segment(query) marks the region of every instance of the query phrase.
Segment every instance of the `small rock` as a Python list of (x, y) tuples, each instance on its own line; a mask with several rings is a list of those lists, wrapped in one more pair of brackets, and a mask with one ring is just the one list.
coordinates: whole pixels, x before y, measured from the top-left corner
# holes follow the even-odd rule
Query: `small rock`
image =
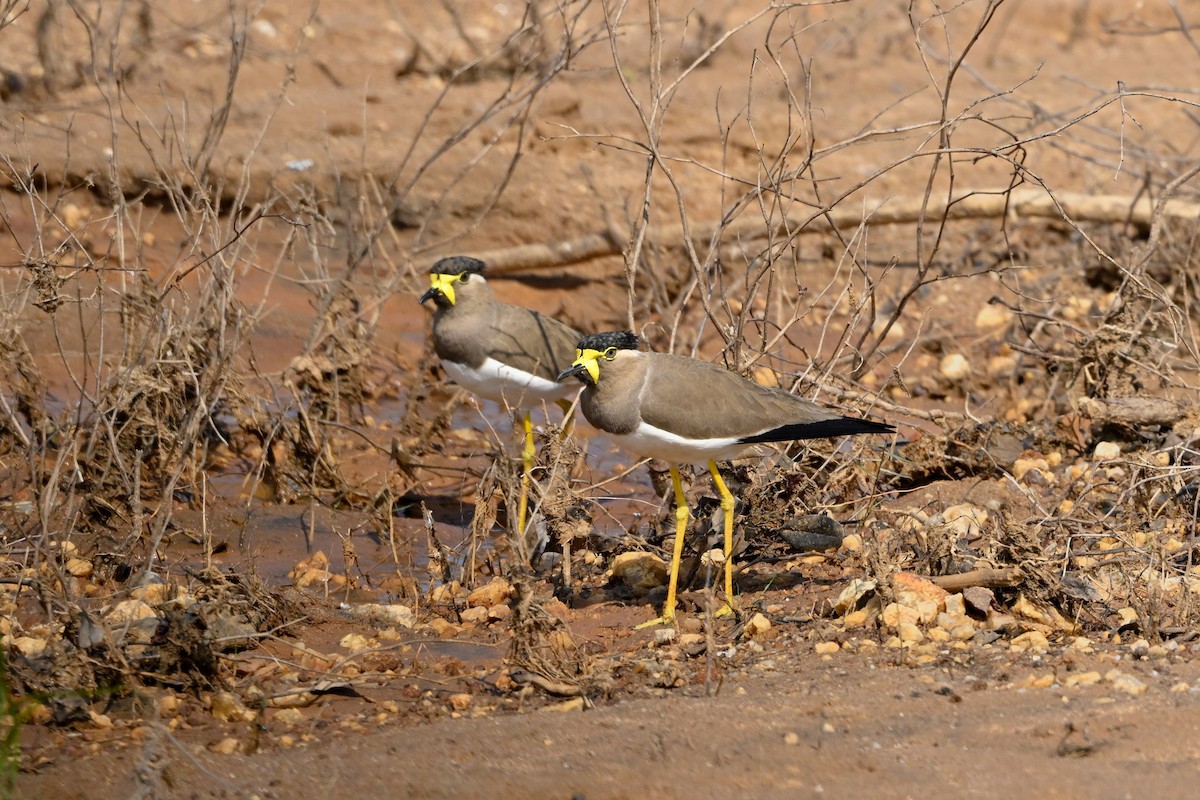
[(1092, 641), (1088, 638), (1083, 636), (1079, 636), (1074, 638), (1071, 644), (1071, 648), (1078, 652), (1086, 654), (1093, 652)]
[(845, 614), (856, 608), (860, 599), (868, 593), (874, 591), (877, 585), (874, 580), (861, 579), (855, 578), (840, 593), (834, 605), (834, 610), (840, 614)]
[(861, 535), (854, 533), (846, 535), (842, 540), (839, 549), (846, 552), (860, 552), (863, 547), (863, 541)]
[(659, 646), (672, 643), (677, 637), (678, 634), (675, 628), (668, 627), (664, 628), (656, 628), (653, 633), (654, 644)]
[(963, 600), (972, 612), (982, 616), (986, 616), (992, 608), (994, 601), (994, 594), (991, 590), (984, 587), (976, 586), (965, 588), (962, 593)]
[(937, 609), (943, 608), (944, 601), (949, 593), (926, 579), (919, 576), (914, 573), (901, 571), (892, 576), (892, 584), (897, 600), (900, 604), (916, 608), (917, 602), (923, 600), (932, 602), (935, 606), (935, 617)]
[(644, 591), (666, 584), (668, 575), (668, 565), (654, 553), (642, 551), (632, 551), (616, 555), (610, 569), (612, 576), (634, 589)]
[(472, 702), (472, 695), (468, 693), (457, 693), (450, 695), (449, 700), (450, 706), (456, 711), (462, 712), (468, 709)]
[(463, 610), (460, 614), (460, 618), (463, 623), (485, 623), (489, 617), (489, 608), (482, 606), (475, 606)]
[(299, 708), (282, 708), (273, 713), (271, 720), (291, 727), (303, 723), (305, 719), (305, 713)]
[(916, 625), (910, 622), (902, 622), (898, 627), (897, 632), (899, 639), (903, 642), (909, 642), (913, 643), (922, 641), (925, 637), (920, 628)]
[(511, 607), (505, 604), (501, 604), (492, 607), (488, 609), (488, 619), (492, 621), (504, 621), (510, 618), (512, 614)]
[(940, 361), (938, 369), (940, 374), (947, 379), (954, 382), (958, 382), (963, 380), (971, 375), (971, 366), (969, 361), (962, 354), (956, 353), (944, 356)]
[(1034, 472), (1040, 473), (1042, 477), (1048, 477), (1052, 475), (1051, 469), (1046, 459), (1042, 458), (1018, 458), (1012, 463), (1011, 471), (1014, 478), (1019, 481), (1023, 480), (1029, 473)]
[(239, 743), (237, 739), (232, 737), (228, 737), (220, 741), (209, 745), (208, 748), (211, 752), (224, 755), (229, 755), (238, 752), (239, 747)]
[(212, 697), (211, 713), (214, 718), (227, 722), (247, 721), (253, 718), (253, 712), (246, 708), (236, 696), (229, 692), (218, 692)]
[(1068, 688), (1072, 688), (1078, 686), (1087, 686), (1096, 684), (1100, 682), (1102, 678), (1101, 674), (1097, 671), (1089, 671), (1085, 672), (1068, 675), (1064, 681), (1064, 685)]
[(92, 574), (93, 568), (91, 561), (86, 559), (74, 558), (69, 558), (64, 567), (67, 573), (76, 578), (84, 578), (88, 577)]
[(1049, 643), (1047, 637), (1039, 631), (1029, 631), (1014, 638), (1010, 644), (1010, 648), (1015, 651), (1019, 651), (1041, 653), (1048, 651), (1049, 647)]
[(104, 615), (105, 619), (110, 623), (117, 624), (151, 618), (156, 616), (153, 608), (143, 600), (135, 599), (128, 599), (117, 604)]
[(1147, 657), (1150, 649), (1150, 644), (1146, 639), (1140, 638), (1130, 644), (1129, 648), (1134, 658), (1142, 659)]
[(37, 637), (23, 636), (19, 636), (12, 639), (11, 645), (23, 655), (28, 656), (35, 656), (44, 652), (48, 644), (46, 639)]
[(962, 616), (966, 614), (966, 606), (964, 596), (960, 593), (956, 593), (947, 596), (944, 601), (945, 613), (954, 616)]
[(1013, 312), (1006, 307), (998, 304), (989, 304), (981, 307), (975, 318), (974, 325), (979, 330), (988, 330), (1009, 324), (1013, 316)]
[(586, 705), (583, 697), (577, 697), (560, 703), (543, 708), (542, 710), (546, 712), (560, 712), (558, 713), (583, 711)]
[(680, 646), (688, 650), (705, 642), (705, 634), (694, 632), (681, 633), (678, 638)]
[(373, 641), (364, 635), (356, 633), (349, 633), (340, 640), (339, 645), (344, 649), (352, 653), (358, 653), (367, 651), (372, 649), (376, 645)]
[(884, 609), (882, 613), (882, 620), (885, 625), (893, 629), (898, 629), (901, 624), (906, 623), (915, 623), (919, 621), (920, 617), (916, 610), (909, 606), (902, 605), (898, 603), (890, 603)]
[(859, 627), (865, 625), (868, 621), (868, 614), (866, 610), (860, 610), (849, 612), (843, 619), (843, 625), (847, 628)]
[(1116, 669), (1113, 669), (1105, 674), (1105, 678), (1116, 690), (1124, 692), (1132, 696), (1144, 694), (1147, 690), (1147, 685), (1142, 681), (1134, 676)]
[(962, 503), (947, 507), (942, 513), (943, 520), (948, 527), (960, 536), (965, 537), (976, 537), (982, 534), (983, 526), (987, 523), (989, 516), (987, 510), (969, 503)]
[(789, 732), (784, 735), (784, 741), (785, 745), (792, 746), (799, 744), (800, 738), (795, 732)]
[(1107, 461), (1114, 460), (1120, 457), (1121, 451), (1121, 446), (1119, 443), (1110, 441), (1102, 441), (1097, 444), (1093, 452), (1093, 461)]
[(756, 612), (745, 624), (743, 631), (743, 635), (749, 639), (753, 639), (765, 633), (771, 629), (772, 625), (769, 619), (762, 614)]
[(459, 627), (440, 617), (434, 617), (429, 621), (428, 626), (435, 634), (439, 638), (454, 638), (461, 630)]
[(1118, 626), (1121, 628), (1136, 626), (1139, 620), (1138, 613), (1131, 607), (1121, 607), (1117, 612), (1120, 621)]
[(430, 593), (430, 601), (434, 603), (447, 603), (452, 601), (463, 594), (463, 588), (460, 582), (455, 579), (447, 583), (440, 584), (432, 589)]
[(827, 655), (839, 652), (841, 648), (838, 642), (833, 641), (817, 642), (814, 647), (814, 652), (820, 655)]
[(512, 596), (512, 585), (502, 577), (496, 577), (486, 585), (478, 587), (469, 594), (467, 598), (468, 607), (478, 607), (489, 608), (506, 601)]
[(397, 604), (387, 604), (385, 605), (380, 605), (379, 609), (382, 613), (391, 623), (407, 629), (413, 628), (416, 623), (416, 618), (414, 613), (411, 608), (405, 605)]

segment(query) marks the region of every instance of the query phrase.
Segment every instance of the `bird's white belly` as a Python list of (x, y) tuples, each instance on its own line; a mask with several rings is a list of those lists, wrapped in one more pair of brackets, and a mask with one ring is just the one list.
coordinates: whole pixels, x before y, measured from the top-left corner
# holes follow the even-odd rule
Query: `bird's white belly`
[(494, 400), (513, 408), (528, 408), (570, 397), (582, 388), (577, 382), (558, 383), (504, 364), (489, 357), (477, 370), (458, 363), (444, 360), (441, 364), (452, 381), (484, 398)]
[(637, 429), (632, 433), (613, 437), (621, 446), (642, 457), (656, 458), (675, 464), (706, 464), (709, 460), (723, 461), (735, 458), (754, 446), (740, 443), (736, 438), (726, 437), (695, 440), (685, 438), (640, 421)]

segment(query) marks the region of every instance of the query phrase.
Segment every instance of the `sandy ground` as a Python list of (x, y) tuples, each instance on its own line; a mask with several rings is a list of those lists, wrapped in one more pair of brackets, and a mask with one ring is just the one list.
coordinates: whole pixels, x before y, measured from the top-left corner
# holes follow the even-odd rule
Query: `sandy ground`
[[(722, 623), (713, 646), (698, 655), (631, 627), (653, 614), (649, 598), (606, 590), (602, 565), (580, 565), (580, 580), (596, 593), (553, 608), (583, 651), (613, 674), (585, 703), (512, 687), (504, 663), (511, 634), (501, 621), (408, 632), (353, 617), (351, 605), (395, 599), (389, 543), (369, 533), (366, 512), (247, 501), (238, 462), (213, 481), (218, 496), (206, 518), (178, 503), (177, 520), (220, 541), (216, 563), (296, 594), (302, 613), (288, 640), (239, 655), (233, 683), (242, 691), (282, 663), (316, 680), (330, 664), (355, 663), (358, 697), (328, 696), (286, 720), (275, 710), (231, 722), (213, 719), (211, 691), (163, 712), (162, 690), (146, 688), (87, 724), (26, 727), (23, 797), (321, 797), (363, 794), (403, 797), (829, 797), (1012, 796), (1064, 798), (1186, 795), (1200, 754), (1192, 743), (1200, 674), (1189, 638), (1151, 652), (1129, 646), (1142, 636), (1105, 615), (1088, 618), (1090, 647), (1060, 632), (1041, 653), (1010, 647), (1008, 638), (909, 652), (881, 629), (850, 630), (818, 608), (863, 572), (862, 555), (847, 551), (792, 559), (742, 581), (745, 604), (776, 621), (755, 640)], [(229, 203), (267, 204), (237, 278), (239, 298), (265, 306), (250, 345), (262, 374), (283, 374), (319, 325), (314, 285), (344, 272), (365, 298), (378, 366), (368, 412), (389, 434), (405, 418), (426, 350), (428, 312), (417, 303), (429, 262), (446, 253), (483, 253), (512, 271), (495, 282), (498, 295), (597, 331), (624, 326), (629, 310), (620, 250), (644, 195), (646, 133), (618, 75), (646, 110), (649, 36), (643, 7), (627, 9), (614, 57), (597, 5), (582, 15), (573, 61), (526, 107), (492, 103), (532, 85), (495, 58), (460, 79), (448, 78), (517, 27), (515, 7), (352, 2), (320, 5), (311, 16), (287, 3), (266, 3), (246, 28), (246, 53), (223, 137), (208, 163)], [(924, 8), (915, 34), (902, 3), (854, 2), (757, 16), (761, 3), (664, 3), (666, 81), (727, 30), (738, 30), (679, 85), (657, 143), (680, 191), (660, 175), (651, 192), (652, 224), (705, 226), (727, 213), (733, 192), (821, 152), (797, 207), (818, 198), (864, 214), (922, 196), (939, 124), (945, 41), (960, 52), (983, 6), (968, 3), (944, 34)], [(225, 6), (175, 1), (154, 5), (152, 36), (141, 44), (127, 25), (112, 75), (65, 10), (58, 29), (68, 65), (54, 95), (19, 90), (0, 102), (7, 151), (2, 218), (17, 264), (70, 205), (88, 257), (123, 253), (124, 266), (162, 280), (220, 248), (216, 231), (190, 231), (163, 205), (119, 231), (110, 218), (109, 185), (157, 197), (156, 182), (195, 180), (177, 158), (180, 140), (201, 151), (208, 110), (223, 97), (231, 50)], [(1125, 164), (1151, 153), (1185, 153), (1192, 133), (1185, 111), (1150, 96), (1180, 91), (1181, 63), (1196, 60), (1165, 4), (1006, 2), (957, 76), (950, 105), (959, 187), (1004, 188), (1006, 160), (972, 158), (970, 150), (1019, 139), (1026, 175), (1061, 192), (1134, 195), (1148, 174)], [(990, 374), (967, 397), (938, 378), (939, 361), (952, 350), (981, 366), (998, 355), (999, 337), (970, 324), (989, 300), (1069, 291), (1089, 304), (1103, 304), (1108, 289), (1081, 281), (1080, 239), (1054, 226), (967, 222), (942, 242), (965, 280), (922, 286), (893, 343), (859, 382), (903, 406), (994, 419), (1035, 417), (1014, 377)], [(456, 431), (431, 450), (395, 526), (423, 564), (422, 500), (452, 547), (467, 536), (478, 475), (507, 434), (494, 408), (455, 410)], [(848, 253), (909, 275), (920, 256), (910, 227), (876, 226), (865, 236), (823, 234), (796, 239), (801, 281), (815, 293), (838, 284)], [(582, 482), (610, 496), (594, 523), (608, 538), (646, 534), (665, 511), (643, 469), (604, 489), (598, 485), (629, 462), (582, 424), (589, 460)], [(890, 512), (972, 503), (1006, 509), (1057, 504), (1052, 488), (1014, 489), (1014, 481), (948, 474), (874, 501)], [(71, 371), (103, 311), (86, 299), (70, 319), (21, 308), (22, 328), (56, 398), (71, 394)], [(677, 241), (650, 241), (645, 257), (651, 284), (633, 312), (661, 345), (671, 316), (648, 297), (686, 272)], [(778, 369), (834, 356), (837, 299), (815, 309), (779, 347)], [(342, 545), (350, 530), (366, 588), (298, 592), (295, 564), (322, 550), (338, 574), (351, 574)], [(37, 83), (35, 10), (0, 33), (0, 67)], [(570, 242), (592, 235), (618, 242), (594, 258), (533, 271), (517, 246)], [(385, 432), (376, 448), (347, 444), (348, 475), (372, 488), (394, 473)], [(720, 352), (695, 302), (678, 316), (702, 357)], [(27, 202), (22, 169), (35, 173), (55, 200), (52, 216)], [(906, 440), (919, 440), (938, 427), (925, 418), (891, 414)], [(371, 660), (350, 655), (346, 635), (374, 636)], [(172, 564), (198, 563), (200, 546), (172, 542)], [(114, 109), (142, 125), (143, 140), (110, 125)], [(992, 272), (993, 254), (1014, 252), (1022, 268)], [(329, 230), (294, 223), (318, 206)], [(1101, 110), (1060, 138), (1056, 130), (1096, 107)], [(904, 285), (897, 277), (881, 306), (895, 305)], [(1137, 95), (1106, 102), (1120, 81)], [(738, 211), (743, 222), (765, 212), (753, 202)], [(547, 577), (534, 585), (546, 602), (555, 588)], [(374, 235), (370, 257), (356, 261), (356, 248)], [(816, 645), (834, 640), (841, 649), (821, 656)], [(454, 617), (435, 601), (424, 613)], [(913, 42), (930, 41), (923, 64)], [(372, 218), (366, 197), (384, 200)]]

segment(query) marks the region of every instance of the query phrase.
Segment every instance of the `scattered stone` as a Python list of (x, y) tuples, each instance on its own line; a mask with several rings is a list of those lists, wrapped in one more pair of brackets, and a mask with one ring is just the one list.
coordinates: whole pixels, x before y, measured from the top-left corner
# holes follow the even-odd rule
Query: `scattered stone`
[(785, 745), (791, 746), (795, 746), (799, 744), (800, 738), (796, 732), (787, 732), (783, 738)]
[(653, 633), (654, 643), (660, 646), (672, 643), (677, 637), (677, 632), (674, 627), (656, 628)]
[(274, 712), (271, 718), (272, 722), (277, 722), (289, 726), (294, 726), (303, 723), (305, 719), (305, 714), (300, 708), (283, 708)]
[(974, 323), (976, 329), (983, 331), (1007, 325), (1012, 321), (1013, 313), (1007, 307), (997, 304), (989, 304), (980, 308), (975, 318)]
[(510, 618), (512, 614), (511, 607), (505, 604), (501, 604), (492, 607), (488, 609), (488, 619), (491, 621), (504, 621)]
[(698, 646), (704, 643), (706, 638), (704, 634), (696, 632), (689, 632), (687, 633), (681, 633), (678, 638), (679, 643), (682, 648), (689, 649)]
[(923, 641), (925, 637), (922, 631), (916, 624), (909, 622), (901, 622), (897, 629), (898, 636), (901, 642), (909, 642), (914, 643)]
[(1190, 691), (1190, 687), (1188, 683), (1181, 681), (1174, 684), (1169, 688), (1172, 693), (1185, 693)]
[(154, 609), (148, 604), (142, 600), (136, 599), (128, 599), (117, 604), (104, 615), (105, 620), (112, 624), (118, 624), (152, 618), (156, 616)]
[(1119, 443), (1110, 441), (1103, 441), (1097, 444), (1093, 452), (1093, 460), (1098, 462), (1114, 460), (1120, 457), (1121, 451), (1121, 446)]
[(512, 596), (512, 585), (502, 577), (496, 577), (486, 585), (478, 587), (469, 594), (467, 598), (468, 607), (477, 607), (490, 608), (505, 602)]
[(1109, 682), (1116, 690), (1124, 692), (1132, 696), (1137, 696), (1145, 693), (1148, 687), (1144, 682), (1134, 676), (1116, 669), (1112, 669), (1105, 674), (1105, 680)]
[(1139, 619), (1137, 611), (1131, 607), (1126, 606), (1116, 610), (1120, 621), (1118, 627), (1123, 628), (1137, 626)]
[(447, 583), (440, 584), (432, 589), (430, 593), (430, 600), (434, 603), (450, 603), (463, 594), (464, 590), (460, 582), (455, 579)]
[(844, 615), (858, 607), (861, 598), (876, 589), (877, 583), (873, 580), (855, 578), (840, 593), (834, 605), (834, 610), (838, 613)]
[(959, 382), (970, 376), (971, 372), (971, 365), (967, 358), (961, 354), (957, 353), (954, 353), (944, 356), (939, 363), (939, 373), (948, 380), (955, 382)]
[(885, 625), (893, 629), (898, 629), (901, 624), (907, 623), (914, 624), (920, 621), (920, 616), (914, 608), (896, 603), (890, 603), (884, 609), (882, 613), (882, 619)]
[(29, 656), (35, 656), (44, 652), (48, 644), (46, 639), (38, 637), (24, 636), (19, 636), (12, 639), (11, 643), (22, 655)]
[(1020, 482), (1031, 473), (1036, 473), (1042, 477), (1045, 483), (1053, 483), (1053, 474), (1050, 466), (1045, 458), (1017, 458), (1012, 465), (1011, 470), (1013, 477)]
[(753, 639), (765, 633), (771, 629), (772, 625), (769, 619), (762, 614), (756, 612), (745, 624), (743, 631), (744, 638)]
[(668, 565), (654, 553), (643, 551), (632, 551), (617, 555), (614, 559), (610, 571), (613, 577), (634, 589), (644, 591), (666, 584), (668, 576)]
[(475, 606), (463, 610), (460, 614), (460, 618), (463, 623), (481, 624), (486, 622), (489, 617), (489, 608), (482, 606)]
[(428, 626), (438, 638), (454, 638), (461, 630), (458, 626), (440, 617), (434, 617), (429, 621)]
[(91, 576), (93, 571), (93, 567), (90, 560), (78, 558), (69, 558), (64, 566), (67, 573), (76, 578), (85, 578)]
[(860, 552), (863, 547), (863, 541), (861, 535), (856, 533), (852, 533), (845, 536), (842, 540), (839, 549), (848, 552)]
[(849, 613), (843, 619), (843, 623), (846, 628), (860, 627), (867, 624), (869, 616), (867, 611), (860, 609)]
[(1094, 685), (1100, 682), (1102, 678), (1101, 674), (1097, 671), (1088, 671), (1085, 672), (1068, 675), (1064, 681), (1064, 685), (1068, 688), (1073, 688), (1079, 686), (1087, 686)]
[(1013, 651), (1024, 652), (1043, 653), (1049, 651), (1049, 643), (1047, 637), (1041, 631), (1029, 631), (1014, 638), (1010, 643), (1010, 647)]
[(235, 695), (229, 692), (219, 692), (213, 695), (211, 706), (212, 717), (222, 721), (229, 722), (247, 721), (253, 718), (254, 713), (245, 707)]
[(586, 706), (585, 701), (583, 697), (577, 697), (560, 703), (543, 708), (542, 710), (548, 712), (570, 712), (583, 711)]
[(452, 709), (459, 712), (466, 711), (470, 706), (472, 702), (472, 695), (468, 693), (456, 693), (449, 696), (449, 702)]
[(1150, 648), (1149, 642), (1145, 638), (1140, 638), (1130, 644), (1129, 648), (1134, 658), (1142, 659), (1148, 656)]
[(830, 655), (839, 652), (841, 648), (838, 642), (834, 641), (817, 642), (814, 647), (814, 652), (820, 655)]
[(987, 510), (969, 503), (962, 503), (947, 507), (942, 513), (942, 517), (946, 525), (961, 537), (973, 538), (981, 535), (989, 517)]
[(209, 745), (208, 748), (211, 752), (224, 755), (229, 755), (238, 752), (239, 748), (239, 743), (237, 739), (232, 737), (228, 737), (218, 742)]
[(961, 593), (956, 593), (947, 596), (944, 601), (945, 613), (952, 616), (964, 616), (966, 613), (966, 607), (964, 598)]
[(892, 586), (899, 604), (919, 609), (919, 601), (932, 602), (935, 607), (933, 615), (935, 617), (938, 610), (944, 609), (944, 601), (949, 593), (928, 580), (913, 573), (901, 571), (892, 576)]
[(340, 640), (339, 645), (344, 649), (352, 653), (361, 653), (373, 649), (375, 643), (367, 637), (358, 633), (349, 633)]
[(981, 616), (986, 617), (991, 610), (995, 599), (992, 590), (979, 586), (965, 588), (961, 594), (964, 602), (971, 612)]

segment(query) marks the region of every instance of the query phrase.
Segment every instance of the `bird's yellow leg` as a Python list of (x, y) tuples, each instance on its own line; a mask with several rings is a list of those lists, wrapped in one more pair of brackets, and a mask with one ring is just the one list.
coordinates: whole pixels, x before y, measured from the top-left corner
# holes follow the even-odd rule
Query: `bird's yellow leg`
[(721, 505), (724, 515), (724, 587), (726, 598), (726, 603), (716, 614), (723, 615), (733, 613), (733, 519), (735, 507), (735, 499), (729, 491), (718, 470), (715, 461), (709, 460), (708, 467), (721, 498)]
[(518, 510), (518, 534), (523, 535), (525, 531), (528, 502), (529, 485), (535, 451), (530, 411), (526, 410), (523, 414), (523, 422), (525, 437), (525, 444), (522, 452), (523, 468)]
[(689, 512), (682, 486), (680, 475), (676, 467), (672, 465), (670, 470), (676, 501), (676, 533), (669, 576), (668, 593), (663, 609), (662, 616), (636, 626), (638, 629), (650, 627), (661, 624), (673, 624), (675, 620), (675, 612), (678, 577)]
[(560, 408), (564, 415), (560, 436), (563, 440), (570, 434), (573, 427), (574, 418), (571, 412), (573, 405), (571, 402), (565, 399), (557, 399), (556, 403)]

